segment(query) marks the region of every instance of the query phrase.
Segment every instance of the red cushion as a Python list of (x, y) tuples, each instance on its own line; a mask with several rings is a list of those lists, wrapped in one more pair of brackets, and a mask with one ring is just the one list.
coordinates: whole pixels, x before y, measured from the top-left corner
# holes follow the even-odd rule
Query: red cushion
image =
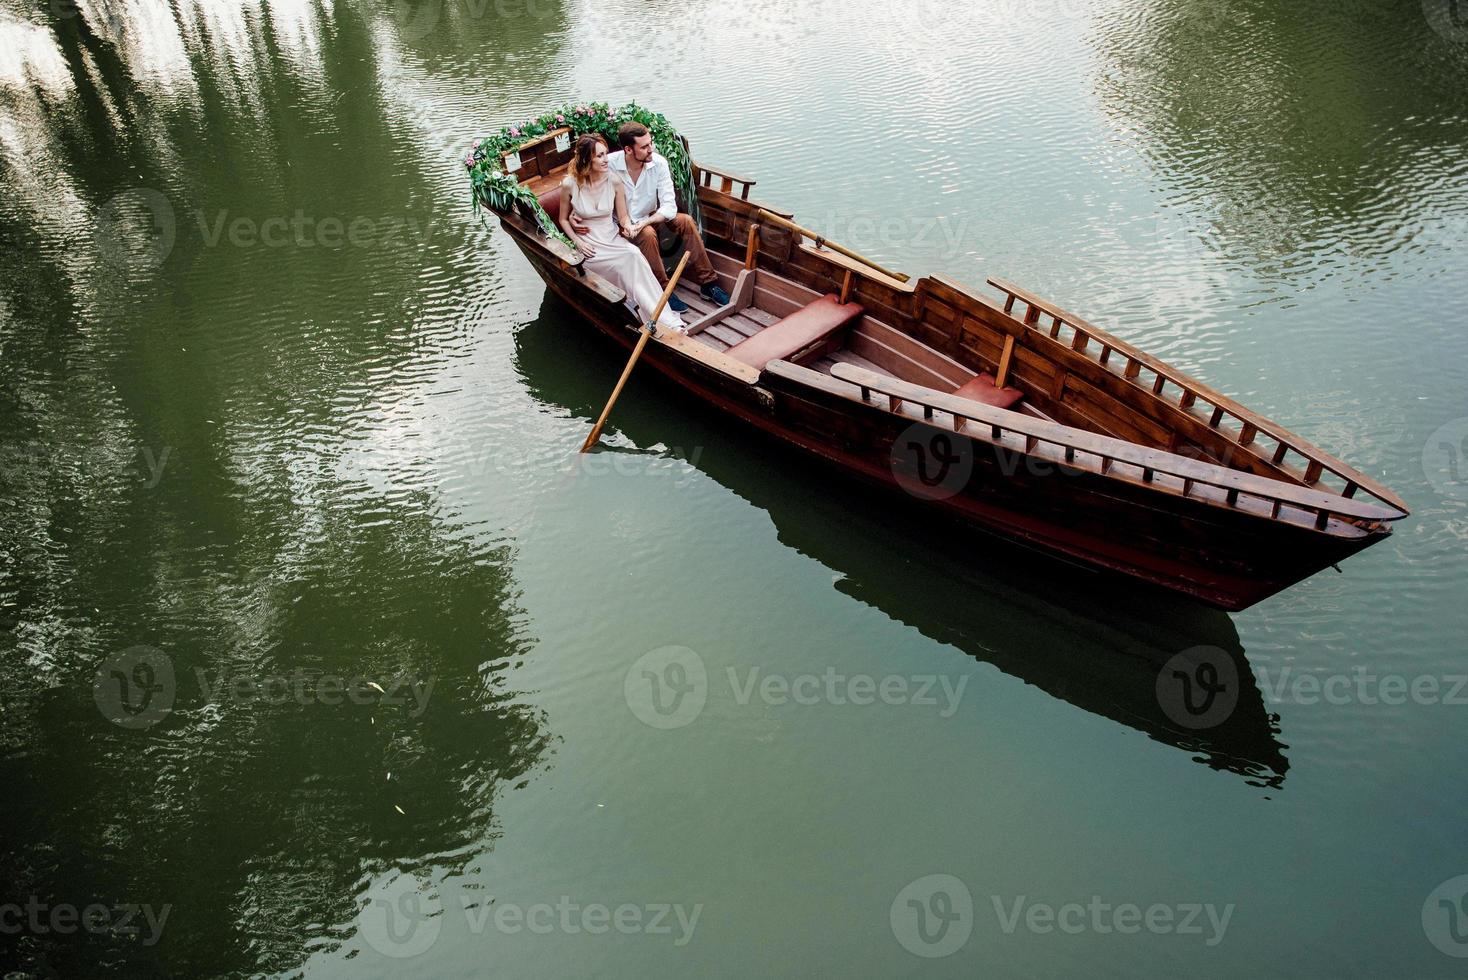
[(835, 294), (828, 294), (789, 315), (730, 348), (726, 354), (761, 370), (772, 360), (785, 359), (818, 341), (828, 337), (861, 315), (865, 309), (858, 303), (841, 304)]
[(996, 389), (994, 384), (995, 380), (993, 376), (983, 372), (951, 393), (955, 396), (976, 401), (1001, 409), (1008, 409), (1023, 398), (1023, 393), (1015, 388), (1007, 386), (1002, 389)]
[(558, 221), (562, 188), (561, 184), (557, 184), (550, 189), (538, 195), (541, 205), (553, 221)]

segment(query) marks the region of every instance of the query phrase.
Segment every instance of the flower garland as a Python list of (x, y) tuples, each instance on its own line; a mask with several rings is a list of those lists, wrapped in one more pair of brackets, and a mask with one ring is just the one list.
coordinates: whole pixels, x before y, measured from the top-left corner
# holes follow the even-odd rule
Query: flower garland
[(617, 147), (617, 130), (626, 122), (634, 121), (647, 126), (657, 151), (669, 162), (674, 184), (696, 222), (702, 225), (691, 161), (679, 134), (662, 114), (653, 112), (632, 102), (613, 111), (605, 101), (565, 105), (521, 124), (502, 128), (498, 133), (480, 140), (464, 160), (470, 179), (475, 210), (483, 207), (499, 212), (509, 212), (521, 204), (531, 212), (543, 233), (568, 245), (572, 244), (541, 206), (536, 195), (504, 169), (503, 157), (527, 142), (559, 128), (570, 126), (573, 139), (587, 133), (597, 133), (606, 138), (610, 146)]

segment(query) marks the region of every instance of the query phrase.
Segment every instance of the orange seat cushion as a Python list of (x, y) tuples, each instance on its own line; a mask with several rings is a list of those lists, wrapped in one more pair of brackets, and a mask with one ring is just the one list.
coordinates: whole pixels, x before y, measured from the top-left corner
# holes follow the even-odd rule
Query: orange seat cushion
[(742, 362), (761, 370), (772, 360), (785, 359), (834, 333), (860, 316), (865, 309), (858, 303), (840, 303), (835, 294), (828, 294), (789, 315), (730, 348), (726, 353)]
[(980, 402), (990, 406), (1002, 409), (1009, 409), (1023, 397), (1022, 392), (1015, 388), (1007, 386), (1001, 389), (996, 389), (994, 376), (983, 372), (951, 393), (955, 396)]

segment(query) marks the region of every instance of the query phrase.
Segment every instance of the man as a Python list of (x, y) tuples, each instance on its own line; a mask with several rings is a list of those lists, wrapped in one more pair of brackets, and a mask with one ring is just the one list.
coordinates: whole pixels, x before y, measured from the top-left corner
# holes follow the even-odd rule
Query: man
[[(669, 279), (660, 251), (661, 241), (679, 237), (689, 255), (690, 272), (703, 297), (718, 306), (728, 305), (730, 298), (720, 286), (696, 224), (689, 215), (678, 212), (670, 166), (665, 158), (654, 150), (653, 141), (646, 127), (636, 122), (628, 122), (620, 127), (618, 134), (620, 150), (608, 156), (612, 176), (621, 179), (626, 192), (630, 220), (633, 225), (631, 239), (647, 258), (659, 283), (665, 287)], [(675, 312), (684, 313), (689, 306), (675, 295), (668, 302)]]

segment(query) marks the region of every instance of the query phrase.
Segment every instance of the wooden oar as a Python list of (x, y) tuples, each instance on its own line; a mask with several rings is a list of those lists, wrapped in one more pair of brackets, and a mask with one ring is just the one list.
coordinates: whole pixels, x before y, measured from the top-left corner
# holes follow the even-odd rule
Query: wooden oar
[(650, 320), (646, 323), (627, 363), (609, 399), (589, 435), (580, 449), (581, 454), (589, 451), (597, 442), (606, 421), (615, 403), (654, 330), (655, 325), (673, 292), (687, 263), (689, 256), (686, 251), (677, 266), (651, 316)]

